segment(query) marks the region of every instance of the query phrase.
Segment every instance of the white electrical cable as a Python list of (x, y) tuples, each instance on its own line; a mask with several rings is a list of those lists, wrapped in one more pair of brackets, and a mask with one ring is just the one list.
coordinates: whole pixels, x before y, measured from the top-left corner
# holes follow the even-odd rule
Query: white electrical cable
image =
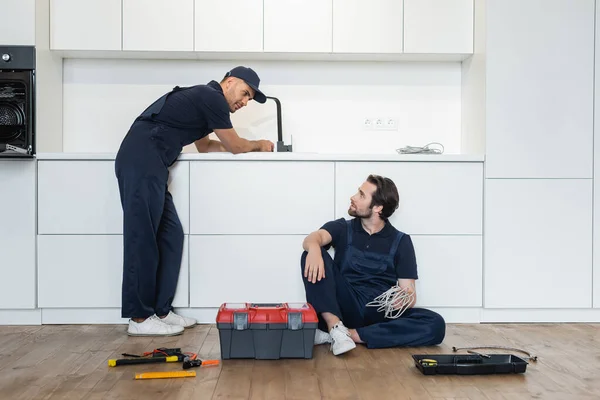
[(370, 307), (378, 307), (378, 312), (385, 312), (385, 317), (387, 318), (394, 319), (400, 317), (409, 307), (414, 298), (414, 292), (410, 292), (396, 285), (395, 285), (366, 305)]
[[(397, 154), (442, 154), (444, 151), (444, 147), (441, 143), (435, 142), (431, 142), (422, 147), (418, 147), (408, 146), (401, 148), (396, 149)], [(441, 146), (441, 149), (434, 148), (430, 148), (431, 145), (437, 145)]]

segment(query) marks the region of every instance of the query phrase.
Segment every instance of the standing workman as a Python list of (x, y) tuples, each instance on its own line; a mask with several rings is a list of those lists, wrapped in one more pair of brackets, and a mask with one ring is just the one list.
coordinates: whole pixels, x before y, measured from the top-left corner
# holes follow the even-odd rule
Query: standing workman
[[(124, 139), (116, 157), (115, 166), (123, 211), (124, 259), (122, 290), (122, 317), (129, 318), (128, 334), (134, 336), (164, 336), (181, 334), (185, 328), (196, 324), (196, 320), (172, 313), (172, 305), (178, 280), (184, 241), (183, 229), (177, 214), (172, 197), (168, 190), (169, 167), (176, 161), (184, 146), (194, 143), (199, 152), (230, 152), (235, 154), (256, 151), (273, 152), (274, 144), (266, 139), (253, 141), (240, 138), (232, 126), (230, 115), (246, 105), (253, 99), (260, 103), (265, 103), (266, 97), (259, 89), (260, 78), (252, 69), (240, 66), (230, 70), (220, 82), (211, 81), (207, 84), (184, 88), (176, 87), (149, 106), (134, 122)], [(215, 132), (220, 141), (209, 140), (208, 134)]]

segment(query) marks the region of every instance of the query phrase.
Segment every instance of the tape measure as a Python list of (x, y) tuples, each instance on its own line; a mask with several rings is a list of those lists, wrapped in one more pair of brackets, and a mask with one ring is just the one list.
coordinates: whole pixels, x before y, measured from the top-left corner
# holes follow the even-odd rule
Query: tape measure
[(431, 366), (435, 366), (438, 364), (437, 360), (431, 359), (421, 359), (420, 362), (422, 366), (427, 366), (427, 367)]
[(186, 370), (182, 371), (175, 371), (157, 372), (153, 372), (139, 373), (135, 374), (135, 380), (142, 379), (153, 379), (170, 378), (193, 377), (197, 376), (195, 371), (189, 371)]

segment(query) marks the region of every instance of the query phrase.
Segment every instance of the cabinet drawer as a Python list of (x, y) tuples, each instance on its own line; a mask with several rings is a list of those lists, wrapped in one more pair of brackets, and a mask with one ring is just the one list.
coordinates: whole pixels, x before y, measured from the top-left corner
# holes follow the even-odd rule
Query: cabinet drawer
[(325, 222), (333, 218), (334, 190), (334, 166), (332, 162), (228, 161), (209, 161), (207, 162), (192, 162), (190, 173), (190, 225), (192, 234), (307, 234), (317, 229)]
[(482, 236), (478, 235), (451, 236), (447, 235), (438, 236), (416, 235), (411, 236), (415, 249), (419, 278), (416, 282), (417, 290), (417, 307), (482, 307)]
[[(38, 300), (40, 308), (102, 308), (121, 307), (121, 293), (123, 269), (123, 237), (119, 235), (38, 235)], [(173, 303), (173, 307), (188, 307), (188, 236), (185, 237), (182, 262), (176, 294)]]
[(301, 272), (300, 261), (303, 250), (301, 245), (306, 235), (213, 235), (205, 235), (199, 236), (191, 235), (190, 240), (190, 307), (217, 307), (226, 302), (305, 302), (305, 295)]
[[(117, 179), (114, 170), (114, 161), (39, 161), (38, 166), (38, 234), (123, 234), (123, 219)], [(171, 168), (169, 188), (173, 196), (178, 214), (184, 228), (184, 232), (188, 233), (189, 219), (189, 162), (178, 162)]]
[(356, 193), (358, 188), (367, 178), (369, 174), (378, 174), (392, 179), (397, 187), (400, 199), (399, 207), (389, 220), (398, 229), (410, 234), (482, 234), (483, 190), (483, 163), (405, 162), (400, 163), (388, 162), (374, 163), (352, 162), (343, 162), (336, 165), (336, 218), (344, 217), (349, 218), (347, 211), (350, 203), (350, 197)]

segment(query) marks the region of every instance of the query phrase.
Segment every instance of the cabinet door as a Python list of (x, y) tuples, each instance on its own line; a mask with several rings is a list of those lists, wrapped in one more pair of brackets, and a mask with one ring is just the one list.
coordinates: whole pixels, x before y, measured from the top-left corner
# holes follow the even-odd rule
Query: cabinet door
[[(114, 171), (114, 161), (38, 161), (38, 234), (121, 234), (123, 230), (123, 218), (117, 178)], [(169, 189), (173, 196), (174, 202), (185, 233), (189, 231), (189, 162), (178, 162), (171, 168)]]
[(594, 0), (547, 0), (542, 2), (514, 0), (487, 0), (486, 85), (486, 178), (591, 178), (593, 151), (594, 28)]
[(484, 291), (486, 308), (590, 308), (592, 303), (592, 180), (505, 180), (487, 179), (486, 184), (484, 254), (485, 276)]
[(315, 230), (333, 218), (334, 190), (334, 168), (332, 162), (228, 161), (213, 161), (203, 162), (197, 161), (191, 163), (190, 178), (190, 227), (193, 234), (307, 234)]
[(264, 52), (332, 52), (332, 0), (264, 0)]
[(2, 210), (2, 221), (0, 225), (0, 275), (2, 279), (2, 290), (0, 290), (0, 309), (32, 309), (36, 307), (35, 296), (35, 272), (36, 268), (35, 261), (35, 161), (31, 160), (21, 161), (11, 160), (9, 161), (0, 161), (0, 181), (3, 189), (0, 198), (0, 210)]
[(404, 53), (455, 54), (473, 54), (473, 15), (474, 11), (473, 0), (404, 0)]
[[(39, 235), (38, 240), (38, 275), (39, 307), (44, 308), (120, 308), (123, 267), (123, 237), (119, 235)], [(177, 290), (173, 303), (173, 307), (188, 307), (188, 237), (185, 236), (184, 249)]]
[(35, 45), (35, 0), (2, 0), (0, 10), (2, 17), (2, 21), (0, 24), (0, 45), (26, 45), (31, 46)]
[[(230, 52), (258, 52), (263, 50), (263, 0), (195, 0), (195, 51)], [(224, 30), (224, 23), (227, 24)]]
[(54, 50), (121, 50), (122, 38), (122, 13), (121, 0), (50, 0), (50, 48)]
[(403, 163), (383, 162), (379, 163), (363, 162), (341, 162), (336, 164), (336, 201), (335, 212), (336, 218), (350, 218), (347, 212), (351, 197), (357, 192), (357, 188), (366, 180), (369, 174), (376, 174), (388, 177), (394, 181), (399, 193), (400, 205), (389, 221), (398, 229), (410, 234), (482, 234), (483, 192), (483, 168), (481, 163)]
[[(593, 240), (593, 307), (600, 308), (600, 213), (600, 128), (594, 127), (594, 180), (593, 188), (594, 194), (593, 229), (594, 233)], [(600, 121), (600, 79), (594, 79), (595, 88), (594, 93), (595, 97), (594, 106), (594, 111), (595, 121)], [(596, 36), (595, 45), (597, 49), (595, 52), (595, 75), (600, 78), (600, 50), (597, 48), (600, 47), (600, 26), (595, 31)], [(596, 21), (600, 21), (600, 7), (596, 7)]]
[(302, 246), (305, 235), (191, 235), (190, 240), (190, 307), (217, 307), (226, 302), (302, 302), (306, 300), (301, 273), (300, 260), (303, 251)]
[(333, 0), (333, 52), (346, 53), (401, 53), (403, 44), (403, 0), (372, 0), (368, 2), (361, 0)]
[(415, 250), (419, 278), (416, 282), (417, 290), (417, 306), (426, 307), (482, 307), (482, 264), (483, 260), (482, 235), (442, 235), (438, 236), (422, 235), (411, 236)]
[(194, 51), (194, 0), (123, 0), (123, 50), (144, 51)]

